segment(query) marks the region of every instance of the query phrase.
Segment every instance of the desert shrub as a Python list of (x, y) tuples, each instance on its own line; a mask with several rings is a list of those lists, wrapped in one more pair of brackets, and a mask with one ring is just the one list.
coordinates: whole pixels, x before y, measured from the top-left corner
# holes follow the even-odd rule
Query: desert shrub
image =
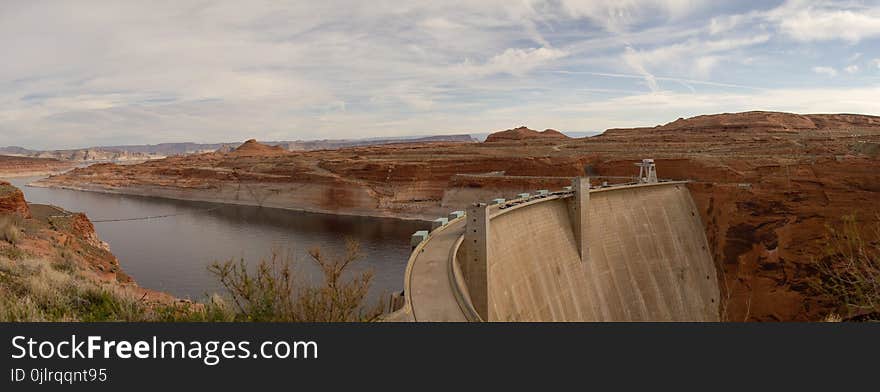
[(384, 309), (381, 302), (371, 307), (366, 307), (366, 299), (373, 277), (373, 271), (366, 271), (349, 278), (345, 278), (345, 273), (352, 264), (362, 257), (359, 244), (351, 240), (346, 240), (346, 253), (341, 257), (323, 255), (319, 247), (309, 251), (310, 259), (321, 269), (323, 276), (322, 284), (315, 286), (305, 287), (300, 291), (297, 303), (300, 314), (304, 321), (335, 322), (368, 321), (375, 321), (382, 313)]
[(239, 321), (285, 321), (293, 315), (294, 311), (293, 283), (292, 263), (287, 259), (283, 259), (275, 252), (269, 260), (261, 260), (253, 272), (249, 271), (247, 264), (244, 259), (235, 262), (231, 260), (224, 263), (214, 263), (209, 266), (209, 271), (215, 275), (231, 298), (238, 313)]
[(344, 255), (326, 256), (318, 247), (309, 251), (309, 258), (321, 271), (323, 278), (319, 285), (309, 285), (296, 278), (291, 258), (281, 258), (276, 251), (269, 260), (261, 260), (253, 272), (249, 270), (244, 260), (212, 264), (209, 269), (218, 279), (230, 298), (234, 309), (236, 321), (338, 322), (375, 321), (382, 313), (381, 302), (372, 308), (365, 305), (366, 298), (373, 276), (371, 270), (347, 277), (350, 268), (361, 256), (359, 243), (347, 239)]
[(873, 227), (866, 230), (858, 225), (854, 216), (844, 217), (843, 225), (837, 229), (829, 227), (826, 237), (827, 246), (824, 257), (817, 262), (818, 277), (811, 285), (820, 294), (832, 301), (838, 308), (840, 315), (829, 316), (830, 319), (855, 320), (880, 320), (880, 217)]
[(18, 244), (21, 237), (21, 217), (16, 214), (2, 214), (0, 217), (0, 239), (14, 245)]

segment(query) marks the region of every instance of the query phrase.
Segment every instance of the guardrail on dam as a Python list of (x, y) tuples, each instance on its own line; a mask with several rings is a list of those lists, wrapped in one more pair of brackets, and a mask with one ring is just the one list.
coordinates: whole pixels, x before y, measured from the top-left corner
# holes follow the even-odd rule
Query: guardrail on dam
[(407, 265), (402, 307), (387, 317), (387, 321), (719, 321), (719, 292), (715, 269), (699, 215), (684, 181), (641, 183), (590, 189), (587, 178), (578, 178), (565, 191), (518, 195), (514, 200), (495, 199), (490, 204), (476, 203), (464, 214), (458, 212), (437, 221), (433, 230), (416, 234), (415, 247)]

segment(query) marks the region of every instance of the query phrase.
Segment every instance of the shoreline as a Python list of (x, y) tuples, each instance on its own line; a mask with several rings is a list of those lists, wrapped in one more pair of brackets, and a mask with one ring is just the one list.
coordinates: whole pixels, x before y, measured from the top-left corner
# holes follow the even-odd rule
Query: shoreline
[(118, 161), (108, 160), (98, 160), (75, 162), (70, 162), (69, 166), (67, 167), (55, 170), (31, 170), (33, 171), (24, 170), (4, 171), (0, 170), (0, 179), (7, 179), (33, 177), (47, 177), (64, 174), (76, 169), (90, 166), (94, 164), (111, 163), (122, 166), (141, 164), (157, 159), (148, 159), (146, 160), (122, 160)]
[(45, 183), (42, 179), (26, 184), (27, 187), (61, 189), (76, 191), (150, 198), (210, 203), (224, 205), (247, 206), (319, 214), (360, 217), (393, 219), (409, 221), (428, 222), (437, 217), (433, 214), (401, 214), (387, 213), (383, 214), (375, 213), (342, 212), (312, 208), (292, 207), (288, 207), (277, 205), (260, 205), (256, 203), (245, 201), (237, 201), (222, 199), (214, 199), (194, 197), (174, 197), (167, 195), (151, 194), (147, 194), (130, 191), (123, 191), (119, 189), (111, 189), (100, 187), (88, 187), (69, 185), (65, 185), (50, 183)]
[(41, 171), (26, 171), (4, 172), (0, 172), (0, 179), (24, 178), (31, 177), (47, 177), (66, 173), (75, 168), (67, 168), (69, 169), (50, 171), (43, 170)]
[[(119, 256), (119, 262), (120, 270), (126, 273), (131, 279), (131, 284), (125, 286), (138, 292), (138, 296), (146, 295), (147, 298), (171, 298), (172, 302), (185, 301), (201, 302), (204, 298), (200, 294), (188, 293), (172, 286), (167, 286), (163, 283), (150, 282), (144, 283), (143, 276), (128, 268), (129, 259)], [(130, 196), (134, 200), (142, 198), (146, 201), (152, 199), (179, 200), (208, 203), (219, 206), (231, 206), (240, 205), (252, 207), (260, 207), (254, 204), (244, 203), (222, 202), (214, 200), (201, 200), (176, 198), (120, 191), (113, 189), (105, 189), (64, 185), (42, 182), (43, 178), (30, 180), (31, 182), (20, 184), (24, 187), (51, 189), (62, 189), (74, 191)], [(282, 208), (271, 206), (263, 206), (268, 210), (263, 213), (270, 215), (278, 215), (281, 211), (271, 212), (273, 209), (324, 215), (328, 217), (319, 219), (329, 219), (330, 215), (341, 216), (392, 219), (388, 221), (372, 220), (373, 224), (390, 225), (403, 225), (417, 222), (421, 226), (426, 226), (429, 222), (423, 219), (409, 218), (403, 218), (394, 216), (341, 213), (334, 213), (323, 211), (310, 211), (302, 209)], [(111, 242), (108, 251), (116, 255)], [(303, 214), (302, 219), (317, 219)], [(101, 222), (90, 221), (97, 227)], [(293, 219), (297, 219), (297, 215), (293, 215)]]

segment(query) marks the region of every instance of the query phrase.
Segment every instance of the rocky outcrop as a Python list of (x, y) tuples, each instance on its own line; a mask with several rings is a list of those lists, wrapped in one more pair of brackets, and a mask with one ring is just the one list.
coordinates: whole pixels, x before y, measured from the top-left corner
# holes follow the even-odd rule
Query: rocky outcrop
[(282, 155), (287, 153), (287, 150), (281, 147), (262, 144), (253, 139), (247, 141), (230, 153), (231, 155), (238, 156), (245, 156), (256, 157), (267, 156)]
[(16, 214), (25, 217), (30, 217), (30, 211), (23, 194), (19, 189), (4, 181), (0, 181), (0, 214)]
[(520, 127), (490, 134), (485, 141), (487, 143), (500, 142), (519, 141), (537, 139), (569, 139), (567, 136), (558, 131), (552, 129), (548, 129), (544, 131), (535, 131), (523, 126)]

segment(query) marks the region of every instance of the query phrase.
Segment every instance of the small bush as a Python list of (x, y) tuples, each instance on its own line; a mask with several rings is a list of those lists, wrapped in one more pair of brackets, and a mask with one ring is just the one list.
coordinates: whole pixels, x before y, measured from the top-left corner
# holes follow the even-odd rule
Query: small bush
[(230, 297), (235, 310), (235, 321), (342, 322), (375, 321), (382, 313), (381, 302), (373, 307), (365, 307), (365, 301), (372, 279), (372, 272), (368, 271), (356, 275), (352, 278), (344, 278), (349, 269), (361, 256), (359, 244), (348, 239), (344, 256), (328, 257), (316, 247), (309, 252), (311, 261), (322, 271), (323, 279), (320, 285), (310, 286), (296, 280), (291, 260), (278, 258), (277, 252), (268, 260), (261, 261), (253, 272), (249, 271), (244, 260), (212, 264), (209, 269), (218, 279)]
[(293, 316), (294, 311), (293, 292), (294, 283), (291, 263), (288, 259), (282, 260), (277, 253), (273, 253), (270, 260), (262, 260), (257, 266), (254, 272), (248, 271), (247, 263), (243, 259), (236, 262), (214, 263), (209, 266), (209, 271), (215, 275), (230, 296), (240, 317), (240, 321), (285, 321)]
[[(828, 228), (826, 256), (817, 262), (818, 278), (812, 285), (815, 290), (838, 306), (841, 314), (832, 318), (857, 321), (880, 320), (880, 216), (874, 227), (867, 230), (861, 230), (854, 217), (845, 217), (842, 227), (838, 229)], [(865, 231), (870, 234), (865, 236)]]
[(298, 303), (298, 309), (304, 321), (333, 322), (374, 321), (383, 313), (384, 308), (381, 303), (365, 309), (365, 302), (373, 277), (372, 271), (366, 271), (350, 279), (345, 279), (344, 275), (349, 267), (362, 256), (359, 245), (356, 241), (346, 240), (346, 253), (341, 257), (329, 257), (322, 254), (320, 248), (313, 248), (309, 253), (311, 260), (323, 271), (323, 281), (321, 285), (303, 288), (299, 294)]

